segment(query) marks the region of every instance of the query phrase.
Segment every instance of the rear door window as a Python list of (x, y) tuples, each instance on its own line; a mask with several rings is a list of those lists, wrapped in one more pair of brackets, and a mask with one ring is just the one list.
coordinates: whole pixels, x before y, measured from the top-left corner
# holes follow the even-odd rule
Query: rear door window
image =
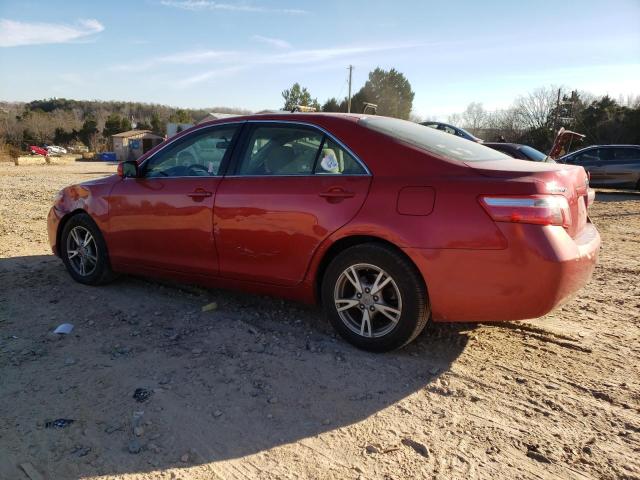
[(331, 138), (325, 136), (320, 154), (315, 167), (315, 173), (320, 174), (362, 175), (367, 173), (363, 166), (347, 151)]
[(613, 153), (616, 163), (633, 163), (640, 162), (640, 149), (628, 148), (615, 148)]
[(320, 150), (324, 135), (320, 132), (314, 129), (302, 126), (274, 125), (261, 125), (252, 127), (245, 149), (240, 159), (236, 174), (245, 176), (312, 175), (315, 163)]

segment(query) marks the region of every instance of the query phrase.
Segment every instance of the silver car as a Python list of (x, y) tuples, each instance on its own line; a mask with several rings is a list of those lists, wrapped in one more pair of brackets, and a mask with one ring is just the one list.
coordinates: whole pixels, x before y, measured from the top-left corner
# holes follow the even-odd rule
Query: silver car
[(594, 186), (614, 188), (630, 188), (640, 190), (640, 145), (602, 145), (587, 147), (559, 158), (557, 162), (583, 166), (590, 175), (590, 184)]

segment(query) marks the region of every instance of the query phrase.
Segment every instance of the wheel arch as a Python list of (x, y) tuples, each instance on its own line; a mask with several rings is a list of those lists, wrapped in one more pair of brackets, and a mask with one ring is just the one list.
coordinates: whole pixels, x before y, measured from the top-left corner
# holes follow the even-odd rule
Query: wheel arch
[(96, 223), (91, 216), (87, 211), (81, 208), (78, 208), (67, 213), (63, 216), (59, 222), (56, 234), (56, 239), (57, 251), (61, 253), (61, 249), (62, 233), (66, 225), (71, 218), (83, 213), (87, 215), (94, 223)]
[(357, 234), (343, 237), (338, 239), (330, 245), (322, 255), (315, 272), (313, 289), (317, 301), (321, 302), (322, 281), (327, 268), (333, 259), (339, 254), (345, 250), (356, 245), (371, 244), (376, 244), (384, 246), (391, 249), (408, 260), (410, 264), (414, 267), (419, 277), (422, 281), (428, 297), (428, 291), (425, 279), (413, 259), (394, 243), (386, 239), (377, 236), (367, 235), (358, 235)]

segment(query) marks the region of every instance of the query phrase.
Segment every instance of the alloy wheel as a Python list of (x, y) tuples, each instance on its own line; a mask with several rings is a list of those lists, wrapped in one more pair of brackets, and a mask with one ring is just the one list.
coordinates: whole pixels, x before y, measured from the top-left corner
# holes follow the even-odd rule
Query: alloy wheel
[(84, 277), (91, 275), (96, 270), (98, 255), (97, 246), (94, 238), (89, 230), (81, 226), (76, 226), (70, 230), (67, 237), (66, 248), (67, 257), (71, 266), (76, 273)]
[(399, 289), (394, 279), (384, 270), (372, 264), (360, 263), (348, 267), (339, 276), (334, 289), (334, 303), (338, 314), (343, 323), (353, 332), (364, 337), (373, 338), (385, 336), (395, 328), (402, 315), (402, 297)]

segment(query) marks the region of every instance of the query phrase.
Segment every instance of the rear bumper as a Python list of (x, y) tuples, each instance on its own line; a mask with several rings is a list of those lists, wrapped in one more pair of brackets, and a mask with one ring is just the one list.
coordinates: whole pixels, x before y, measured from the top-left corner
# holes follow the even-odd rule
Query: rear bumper
[(502, 250), (422, 249), (408, 248), (404, 251), (413, 259), (425, 279), (431, 304), (432, 316), (435, 321), (496, 321), (519, 320), (539, 317), (547, 313), (580, 289), (589, 281), (596, 263), (601, 240), (598, 231), (590, 222), (576, 238), (571, 238), (562, 227), (499, 223), (499, 227), (507, 240), (509, 247)]
[(59, 256), (59, 253), (57, 245), (57, 237), (58, 227), (63, 214), (62, 212), (58, 210), (54, 207), (52, 207), (49, 212), (47, 219), (47, 226), (48, 238), (53, 254)]

